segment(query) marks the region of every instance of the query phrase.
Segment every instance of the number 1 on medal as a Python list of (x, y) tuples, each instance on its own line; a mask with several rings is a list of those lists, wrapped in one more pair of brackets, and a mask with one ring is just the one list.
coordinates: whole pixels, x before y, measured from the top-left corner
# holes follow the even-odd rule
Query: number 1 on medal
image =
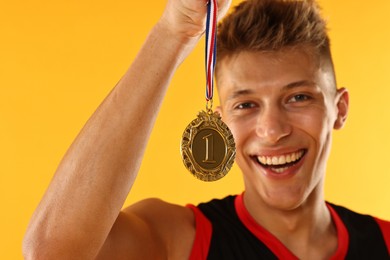
[[(210, 132), (210, 134), (203, 137), (204, 141), (205, 140), (206, 147), (205, 160), (204, 158), (203, 162), (208, 163), (215, 163), (215, 161), (213, 159), (213, 136)], [(210, 155), (212, 156), (209, 156)]]

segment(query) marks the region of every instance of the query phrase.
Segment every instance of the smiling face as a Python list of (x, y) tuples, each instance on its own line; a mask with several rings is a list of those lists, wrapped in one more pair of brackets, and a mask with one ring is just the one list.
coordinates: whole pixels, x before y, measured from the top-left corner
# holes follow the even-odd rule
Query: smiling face
[(301, 49), (287, 49), (277, 52), (241, 52), (233, 56), (224, 58), (219, 64), (217, 80), (221, 105), (219, 109), (223, 119), (231, 130), (235, 139), (237, 152), (236, 161), (243, 173), (246, 189), (246, 196), (252, 196), (266, 205), (281, 209), (293, 209), (305, 202), (311, 196), (322, 197), (323, 180), (331, 142), (331, 133), (333, 128), (340, 128), (343, 124), (346, 116), (348, 104), (348, 94), (344, 89), (336, 90), (333, 73), (331, 67), (325, 64), (321, 65), (319, 61)]

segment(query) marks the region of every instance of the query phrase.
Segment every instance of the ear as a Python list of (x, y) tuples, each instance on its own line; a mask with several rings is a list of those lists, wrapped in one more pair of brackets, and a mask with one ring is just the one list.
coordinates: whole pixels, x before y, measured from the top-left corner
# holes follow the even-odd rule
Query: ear
[(345, 124), (347, 117), (349, 105), (349, 94), (347, 89), (343, 88), (337, 90), (336, 98), (337, 112), (337, 117), (334, 123), (334, 129), (341, 129)]

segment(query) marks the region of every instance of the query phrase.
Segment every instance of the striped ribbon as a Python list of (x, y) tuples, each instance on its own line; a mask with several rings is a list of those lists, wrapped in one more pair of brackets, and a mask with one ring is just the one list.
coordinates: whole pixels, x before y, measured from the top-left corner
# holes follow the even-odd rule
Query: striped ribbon
[(209, 0), (207, 7), (206, 33), (206, 43), (205, 50), (206, 58), (205, 56), (206, 66), (206, 101), (210, 101), (213, 97), (214, 83), (214, 74), (216, 59), (216, 43), (217, 21), (217, 0)]

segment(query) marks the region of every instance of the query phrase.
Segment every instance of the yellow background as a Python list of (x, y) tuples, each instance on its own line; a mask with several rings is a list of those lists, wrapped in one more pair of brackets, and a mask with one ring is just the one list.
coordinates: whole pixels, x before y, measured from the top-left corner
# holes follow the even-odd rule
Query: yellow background
[[(53, 1), (2, 1), (0, 7), (0, 200), (0, 259), (21, 259), (21, 241), (29, 219), (45, 190), (61, 158), (87, 119), (124, 72), (136, 54), (149, 30), (161, 14), (166, 1), (83, 0)], [(330, 32), (339, 85), (349, 87), (351, 102), (350, 116), (345, 129), (335, 132), (333, 151), (329, 162), (326, 186), (326, 198), (333, 202), (345, 205), (360, 212), (369, 213), (390, 220), (390, 155), (390, 116), (389, 112), (390, 98), (390, 17), (390, 0), (377, 0), (372, 2), (351, 0), (321, 0), (324, 12), (329, 21)], [(179, 150), (181, 135), (187, 125), (204, 106), (204, 87), (203, 42), (180, 68), (173, 80), (155, 127), (137, 182), (125, 205), (147, 197), (159, 197), (178, 204), (194, 203), (242, 191), (243, 187), (239, 171), (236, 166), (231, 173), (221, 181), (213, 183), (203, 183), (191, 176), (182, 165)]]

